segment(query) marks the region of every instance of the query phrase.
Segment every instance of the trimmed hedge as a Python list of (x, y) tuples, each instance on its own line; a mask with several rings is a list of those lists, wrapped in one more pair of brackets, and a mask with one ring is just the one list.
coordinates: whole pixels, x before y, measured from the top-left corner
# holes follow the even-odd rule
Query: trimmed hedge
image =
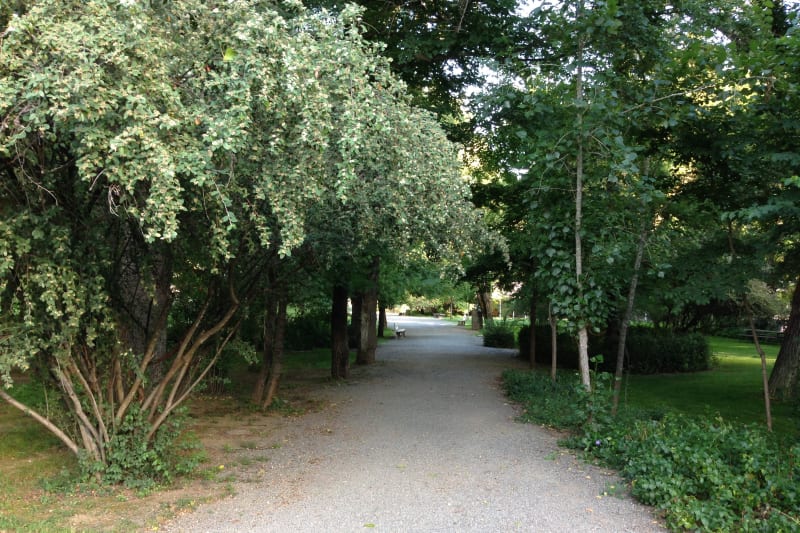
[(698, 333), (692, 333), (678, 334), (666, 331), (646, 328), (633, 328), (628, 332), (627, 348), (630, 355), (628, 363), (630, 371), (637, 374), (672, 373), (679, 372), (695, 372), (711, 369), (711, 351), (704, 337)]
[[(697, 333), (678, 333), (646, 327), (631, 327), (628, 333), (627, 348), (629, 355), (626, 364), (630, 372), (638, 374), (672, 373), (681, 372), (696, 372), (710, 369), (712, 360), (711, 351), (704, 337)], [(593, 335), (590, 339), (590, 356), (603, 355), (602, 371), (613, 371), (616, 365), (616, 336)], [(561, 332), (557, 337), (558, 363), (559, 368), (578, 369), (578, 352), (576, 343), (573, 338)], [(549, 365), (551, 348), (549, 325), (536, 325), (536, 364)], [(530, 326), (523, 326), (518, 335), (519, 346), (527, 346), (529, 342)]]

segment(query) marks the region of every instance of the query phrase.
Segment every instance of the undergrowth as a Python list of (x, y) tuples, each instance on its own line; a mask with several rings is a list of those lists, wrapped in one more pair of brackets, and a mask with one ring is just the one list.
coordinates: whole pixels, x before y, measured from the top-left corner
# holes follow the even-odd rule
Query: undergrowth
[(169, 485), (178, 476), (188, 475), (194, 471), (202, 459), (199, 443), (194, 435), (183, 431), (185, 412), (182, 410), (160, 427), (152, 440), (147, 437), (149, 425), (140, 411), (133, 409), (113, 435), (107, 446), (105, 463), (81, 460), (81, 468), (85, 483), (90, 484), (99, 481), (101, 486), (109, 486), (119, 485), (146, 493), (160, 485)]
[(581, 450), (602, 463), (618, 470), (629, 483), (632, 495), (643, 503), (663, 509), (668, 527), (674, 530), (729, 531), (799, 531), (800, 526), (800, 442), (787, 437), (775, 437), (756, 427), (728, 422), (717, 416), (695, 417), (668, 412), (633, 412), (629, 410), (617, 417), (610, 416), (610, 375), (595, 374), (594, 393), (587, 393), (576, 376), (560, 375), (555, 383), (547, 375), (528, 371), (511, 370), (504, 372), (504, 386), (509, 398), (525, 406), (524, 420), (571, 430), (573, 435), (564, 441), (564, 445)]

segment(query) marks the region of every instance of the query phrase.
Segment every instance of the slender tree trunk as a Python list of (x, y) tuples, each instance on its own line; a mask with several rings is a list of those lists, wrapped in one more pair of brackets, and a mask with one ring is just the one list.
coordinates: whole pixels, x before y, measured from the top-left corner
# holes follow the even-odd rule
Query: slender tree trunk
[(529, 344), (527, 348), (528, 354), (527, 358), (531, 369), (535, 368), (536, 364), (536, 321), (537, 293), (533, 281), (531, 281), (531, 298), (529, 312), (530, 310), (530, 325)]
[(381, 302), (379, 302), (379, 308), (378, 331), (378, 337), (383, 339), (385, 330), (388, 326), (388, 321), (386, 311), (386, 306)]
[(640, 270), (647, 238), (647, 223), (643, 221), (637, 245), (633, 274), (630, 282), (625, 313), (620, 327), (618, 343), (612, 406), (612, 415), (616, 415), (618, 409), (624, 366), (624, 356), (626, 352), (626, 344), (627, 334), (633, 311)]
[(348, 291), (346, 287), (341, 285), (336, 285), (333, 290), (332, 300), (331, 323), (332, 354), (331, 365), (331, 374), (334, 379), (346, 379), (349, 374), (349, 353), (347, 323), (347, 309)]
[(552, 312), (552, 305), (549, 305), (548, 314), (548, 320), (550, 327), (551, 353), (551, 379), (555, 382), (557, 375), (557, 321)]
[(277, 393), (278, 387), (282, 372), (282, 365), (285, 335), (287, 320), (287, 297), (281, 294), (277, 306), (277, 314), (275, 319), (274, 338), (272, 343), (273, 347), (269, 377), (265, 396), (263, 400), (262, 407), (267, 408), (271, 405)]
[(800, 372), (800, 278), (797, 279), (793, 295), (789, 320), (777, 358), (772, 370), (768, 383), (771, 397), (783, 400), (790, 400), (798, 397), (798, 376)]
[(772, 433), (772, 425), (771, 404), (769, 392), (768, 374), (767, 367), (766, 356), (761, 346), (756, 329), (753, 310), (748, 301), (746, 300), (746, 304), (751, 332), (756, 349), (759, 354), (761, 362), (762, 376), (763, 391), (765, 406), (765, 413), (768, 431)]
[[(576, 100), (579, 104), (577, 115), (578, 122), (576, 164), (575, 219), (575, 257), (577, 288), (579, 298), (583, 299), (583, 263), (582, 240), (581, 234), (582, 230), (582, 212), (584, 149), (583, 114), (583, 45), (583, 36), (579, 36), (578, 40), (576, 84)], [(591, 382), (588, 351), (588, 326), (586, 317), (580, 317), (578, 334), (579, 366), (582, 383), (587, 390), (591, 390)], [(579, 1), (577, 19), (581, 20), (583, 8), (583, 2)]]
[[(743, 305), (748, 316), (749, 323), (754, 344), (760, 357), (762, 374), (762, 381), (766, 418), (768, 431), (772, 432), (772, 423), (771, 406), (766, 358), (758, 337), (755, 324), (753, 307), (750, 304), (747, 292), (744, 292)], [(736, 254), (733, 237), (734, 231), (733, 221), (729, 221), (728, 226), (728, 242), (732, 258), (736, 259)], [(793, 307), (795, 302), (793, 297)]]

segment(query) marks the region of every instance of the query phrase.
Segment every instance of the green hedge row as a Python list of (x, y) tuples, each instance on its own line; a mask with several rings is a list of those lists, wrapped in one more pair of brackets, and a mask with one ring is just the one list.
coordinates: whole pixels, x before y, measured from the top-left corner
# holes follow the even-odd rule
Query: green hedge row
[[(686, 372), (693, 372), (711, 369), (712, 360), (711, 351), (704, 337), (697, 333), (678, 333), (646, 327), (631, 327), (628, 333), (627, 341), (628, 359), (625, 366), (631, 373), (642, 374)], [(590, 356), (603, 355), (603, 361), (598, 369), (604, 371), (613, 371), (616, 365), (617, 341), (609, 336), (593, 335), (590, 339)], [(578, 368), (578, 352), (576, 343), (571, 336), (562, 333), (557, 336), (558, 366), (562, 368)], [(550, 365), (551, 351), (551, 336), (549, 326), (537, 325), (535, 330), (536, 350), (536, 363), (540, 365)], [(527, 346), (529, 342), (530, 326), (523, 326), (518, 335), (518, 346)]]

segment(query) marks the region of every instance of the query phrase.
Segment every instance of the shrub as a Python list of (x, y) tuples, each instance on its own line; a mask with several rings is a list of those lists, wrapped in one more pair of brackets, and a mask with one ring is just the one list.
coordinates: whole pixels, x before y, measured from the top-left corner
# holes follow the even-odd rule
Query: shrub
[(593, 394), (576, 392), (579, 383), (576, 376), (559, 376), (561, 383), (553, 384), (548, 376), (534, 372), (508, 371), (503, 376), (504, 387), (510, 399), (523, 403), (526, 419), (573, 430), (573, 436), (565, 441), (567, 445), (578, 448), (607, 465), (619, 469), (622, 476), (629, 481), (632, 495), (644, 503), (664, 509), (668, 526), (675, 530), (731, 531), (796, 531), (800, 526), (797, 510), (800, 506), (800, 443), (782, 442), (757, 428), (727, 422), (718, 417), (693, 417), (672, 413), (654, 417), (634, 412), (615, 418), (608, 416), (608, 381), (600, 380)]
[(488, 347), (511, 348), (515, 348), (515, 339), (514, 330), (511, 325), (504, 321), (500, 322), (494, 321), (490, 323), (488, 321), (483, 328), (483, 345)]
[(705, 338), (698, 333), (678, 333), (637, 327), (630, 330), (628, 335), (627, 348), (630, 355), (630, 372), (637, 374), (668, 373), (681, 372), (693, 372), (711, 369), (711, 351)]
[[(562, 332), (557, 335), (557, 363), (560, 368), (578, 368), (578, 351), (576, 342), (567, 334)], [(549, 325), (535, 325), (536, 360), (536, 364), (550, 367), (551, 362), (551, 331)], [(525, 325), (519, 330), (518, 341), (520, 347), (529, 345), (530, 325)]]
[(106, 463), (81, 460), (81, 469), (86, 481), (99, 481), (103, 484), (115, 485), (121, 484), (127, 487), (147, 490), (164, 483), (169, 483), (178, 475), (184, 475), (192, 472), (199, 461), (198, 446), (189, 436), (181, 440), (183, 421), (183, 412), (176, 414), (160, 427), (152, 439), (148, 441), (147, 434), (150, 428), (146, 415), (137, 409), (131, 409), (120, 426), (116, 428), (105, 449)]
[(580, 414), (583, 410), (575, 408), (584, 402), (586, 394), (579, 382), (570, 376), (566, 378), (563, 374), (559, 374), (554, 382), (549, 376), (534, 372), (506, 371), (503, 375), (503, 384), (508, 398), (526, 407), (520, 420), (562, 428), (577, 429), (586, 421)]
[(783, 454), (777, 441), (768, 437), (763, 430), (729, 423), (721, 419), (704, 419), (675, 414), (669, 414), (659, 421), (638, 421), (629, 428), (627, 438), (618, 440), (608, 452), (627, 458), (621, 473), (632, 482), (632, 494), (644, 503), (666, 509), (669, 526), (675, 528), (719, 531), (742, 530), (788, 531), (796, 529), (800, 522), (790, 514), (800, 508), (800, 493), (796, 485), (800, 470), (798, 463), (800, 448), (796, 445)]

